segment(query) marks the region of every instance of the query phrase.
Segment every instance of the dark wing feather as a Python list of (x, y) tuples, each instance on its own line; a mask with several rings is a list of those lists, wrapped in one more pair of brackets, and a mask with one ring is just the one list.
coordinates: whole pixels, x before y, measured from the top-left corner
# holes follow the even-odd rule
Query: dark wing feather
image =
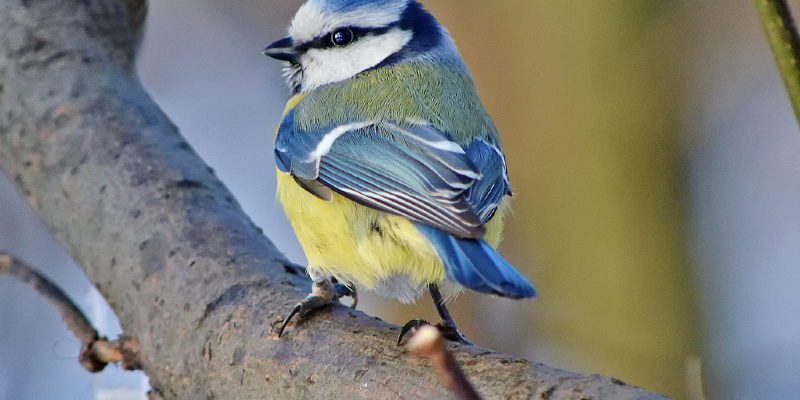
[(506, 195), (511, 195), (504, 156), (497, 146), (482, 140), (476, 140), (465, 147), (466, 154), (482, 174), (482, 178), (474, 183), (466, 192), (467, 197), (483, 221), (487, 222), (493, 217), (496, 210), (501, 204)]

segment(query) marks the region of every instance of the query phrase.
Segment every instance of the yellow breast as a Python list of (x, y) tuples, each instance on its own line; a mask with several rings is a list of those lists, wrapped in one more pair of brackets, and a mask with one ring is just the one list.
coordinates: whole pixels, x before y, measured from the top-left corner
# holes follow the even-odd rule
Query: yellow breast
[(309, 262), (309, 267), (327, 275), (334, 276), (344, 281), (353, 281), (372, 289), (381, 281), (396, 275), (407, 275), (416, 283), (421, 285), (442, 282), (445, 278), (443, 268), (434, 250), (428, 242), (407, 219), (391, 215), (368, 208), (335, 193), (331, 202), (321, 200), (305, 191), (289, 175), (278, 171), (278, 196), (304, 250)]

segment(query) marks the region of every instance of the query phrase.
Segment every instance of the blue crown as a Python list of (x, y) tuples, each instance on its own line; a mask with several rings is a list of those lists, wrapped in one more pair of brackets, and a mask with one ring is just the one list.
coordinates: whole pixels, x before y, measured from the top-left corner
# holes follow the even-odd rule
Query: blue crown
[(402, 7), (410, 3), (417, 3), (413, 0), (309, 0), (308, 3), (315, 5), (324, 10), (335, 12), (350, 12), (364, 7), (371, 8)]

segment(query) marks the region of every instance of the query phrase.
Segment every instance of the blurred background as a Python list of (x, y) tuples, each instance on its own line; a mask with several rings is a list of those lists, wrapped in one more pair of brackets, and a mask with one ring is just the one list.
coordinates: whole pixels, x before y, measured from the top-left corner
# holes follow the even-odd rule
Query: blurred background
[[(478, 345), (571, 371), (605, 374), (675, 399), (800, 399), (800, 135), (752, 1), (708, 1), (670, 0), (553, 2), (534, 0), (428, 0), (423, 2), (449, 29), (473, 73), (484, 102), (501, 130), (515, 196), (502, 254), (538, 286), (540, 299), (518, 302), (465, 292), (449, 306), (462, 331)], [(293, 261), (305, 263), (303, 254), (274, 196), (275, 177), (271, 143), (288, 94), (277, 62), (260, 55), (262, 48), (285, 35), (287, 25), (302, 0), (253, 0), (230, 2), (203, 0), (152, 0), (147, 30), (137, 66), (143, 83), (196, 149), (239, 199), (246, 212)], [(146, 377), (113, 369), (99, 376), (84, 373), (77, 364), (78, 344), (43, 300), (7, 277), (0, 277), (0, 399), (143, 398)], [(5, 178), (0, 179), (0, 248), (10, 250), (54, 277), (92, 316), (106, 335), (120, 330), (109, 309)], [(427, 298), (412, 307), (364, 294), (359, 306), (366, 312), (397, 324), (419, 317), (436, 320), (435, 310)]]

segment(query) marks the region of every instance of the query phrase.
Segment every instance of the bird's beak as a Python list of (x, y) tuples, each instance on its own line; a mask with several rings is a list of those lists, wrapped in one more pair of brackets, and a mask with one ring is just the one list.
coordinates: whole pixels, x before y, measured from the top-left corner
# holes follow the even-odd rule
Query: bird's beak
[(263, 54), (270, 57), (281, 61), (294, 62), (296, 61), (298, 53), (294, 48), (291, 37), (287, 37), (273, 43), (264, 49)]

